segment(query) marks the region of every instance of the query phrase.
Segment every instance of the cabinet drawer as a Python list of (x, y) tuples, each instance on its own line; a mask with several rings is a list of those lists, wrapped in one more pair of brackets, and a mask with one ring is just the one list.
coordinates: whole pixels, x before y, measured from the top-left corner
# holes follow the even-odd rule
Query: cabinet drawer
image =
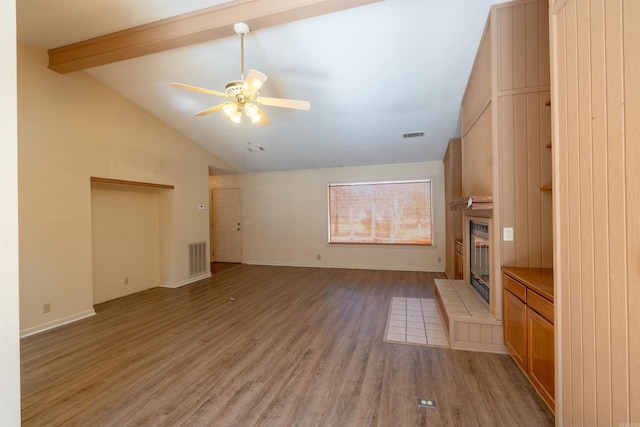
[(527, 304), (530, 308), (534, 310), (547, 320), (552, 323), (554, 323), (554, 308), (553, 303), (550, 302), (536, 293), (529, 290), (527, 294)]
[(505, 289), (507, 289), (521, 300), (526, 303), (527, 301), (527, 295), (525, 287), (519, 283), (513, 280), (509, 275), (503, 274), (503, 285)]

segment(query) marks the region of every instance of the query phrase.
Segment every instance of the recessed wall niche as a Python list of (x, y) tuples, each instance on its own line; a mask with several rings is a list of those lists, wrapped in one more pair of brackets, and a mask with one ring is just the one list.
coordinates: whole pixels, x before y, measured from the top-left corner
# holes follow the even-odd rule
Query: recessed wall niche
[(141, 185), (134, 183), (97, 182), (92, 178), (91, 188), (92, 246), (93, 303), (96, 304), (124, 296), (157, 286), (161, 281), (161, 259), (163, 243), (163, 217), (167, 214), (164, 201), (171, 193), (169, 186)]

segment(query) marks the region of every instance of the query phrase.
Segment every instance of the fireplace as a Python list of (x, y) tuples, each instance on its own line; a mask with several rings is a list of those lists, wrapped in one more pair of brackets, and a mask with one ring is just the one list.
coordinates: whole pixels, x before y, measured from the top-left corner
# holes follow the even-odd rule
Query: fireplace
[(469, 221), (470, 243), (470, 283), (488, 304), (490, 300), (490, 265), (489, 252), (490, 247), (489, 232), (489, 224), (486, 222), (473, 220)]

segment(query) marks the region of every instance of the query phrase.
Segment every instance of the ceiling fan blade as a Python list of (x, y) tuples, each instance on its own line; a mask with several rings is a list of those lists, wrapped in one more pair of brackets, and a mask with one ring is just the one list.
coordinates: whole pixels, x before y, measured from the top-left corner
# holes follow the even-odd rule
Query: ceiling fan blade
[(221, 110), (226, 103), (222, 103), (199, 112), (194, 114), (194, 116), (202, 116), (210, 114), (217, 111)]
[(259, 109), (258, 111), (261, 116), (260, 120), (258, 122), (259, 125), (264, 126), (269, 125), (271, 122), (269, 118), (267, 117), (263, 111)]
[(304, 101), (287, 99), (275, 98), (262, 97), (257, 101), (261, 104), (271, 106), (304, 110), (310, 110), (310, 104), (308, 101)]
[(173, 82), (169, 84), (172, 87), (189, 90), (198, 92), (208, 94), (224, 97), (228, 97), (226, 93), (216, 91), (202, 88), (184, 84), (180, 83)]
[(246, 96), (250, 97), (254, 95), (261, 87), (267, 79), (268, 77), (264, 74), (258, 71), (251, 69), (248, 74), (243, 85), (243, 90)]

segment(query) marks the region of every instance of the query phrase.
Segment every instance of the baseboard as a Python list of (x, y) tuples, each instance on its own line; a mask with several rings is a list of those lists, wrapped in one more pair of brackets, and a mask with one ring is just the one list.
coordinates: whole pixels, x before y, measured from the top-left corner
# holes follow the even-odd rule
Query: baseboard
[(37, 334), (52, 329), (80, 320), (96, 315), (95, 309), (93, 309), (73, 315), (69, 316), (26, 329), (20, 331), (20, 337), (22, 338)]
[(159, 287), (175, 289), (201, 280), (209, 278), (212, 276), (211, 272), (207, 272), (202, 274), (189, 278), (183, 281), (172, 283), (159, 283)]
[(402, 271), (417, 271), (424, 272), (443, 273), (444, 269), (433, 269), (421, 268), (407, 267), (371, 265), (339, 265), (325, 264), (303, 263), (279, 262), (270, 262), (243, 260), (242, 264), (253, 265), (273, 266), (294, 267), (302, 267), (325, 268), (345, 269), (368, 270)]

